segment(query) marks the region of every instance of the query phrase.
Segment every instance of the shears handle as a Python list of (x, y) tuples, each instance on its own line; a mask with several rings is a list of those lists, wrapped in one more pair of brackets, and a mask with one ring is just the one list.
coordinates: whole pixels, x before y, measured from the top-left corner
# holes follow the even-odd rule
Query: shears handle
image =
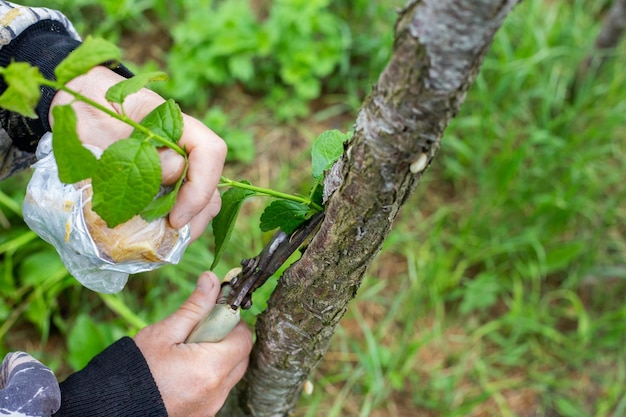
[(225, 338), (240, 321), (240, 308), (232, 306), (227, 302), (231, 293), (232, 288), (229, 282), (231, 278), (237, 275), (241, 270), (241, 268), (235, 268), (226, 275), (225, 280), (222, 284), (221, 291), (215, 306), (203, 320), (199, 322), (187, 338), (186, 343), (218, 342)]
[(216, 304), (207, 317), (197, 325), (187, 339), (186, 343), (218, 342), (225, 338), (240, 321), (240, 308), (234, 309), (229, 304)]

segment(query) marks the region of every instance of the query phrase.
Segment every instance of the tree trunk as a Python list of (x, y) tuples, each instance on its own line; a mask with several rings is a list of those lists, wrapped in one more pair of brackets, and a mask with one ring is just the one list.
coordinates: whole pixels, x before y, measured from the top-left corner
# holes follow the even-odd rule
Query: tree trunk
[(393, 56), (358, 115), (354, 137), (346, 147), (343, 157), (333, 168), (324, 183), (328, 198), (324, 222), (300, 260), (285, 272), (270, 300), (268, 309), (259, 318), (256, 329), (257, 339), (247, 374), (234, 390), (219, 415), (231, 417), (246, 416), (288, 416), (295, 408), (305, 380), (324, 355), (336, 327), (360, 285), (366, 269), (380, 249), (400, 208), (413, 191), (423, 172), (437, 152), (444, 129), (456, 114), (479, 70), (480, 66), (497, 30), (518, 0), (417, 0), (411, 2), (401, 11), (396, 25)]
[(617, 46), (626, 27), (626, 1), (622, 0), (615, 0), (606, 18), (602, 29), (595, 42), (595, 47), (598, 49), (611, 49)]
[(580, 86), (589, 75), (597, 73), (606, 61), (608, 52), (616, 48), (621, 40), (626, 29), (626, 0), (615, 0), (608, 13), (605, 19), (601, 30), (595, 40), (594, 47), (587, 56), (581, 63), (577, 71), (569, 93), (570, 100), (575, 98)]

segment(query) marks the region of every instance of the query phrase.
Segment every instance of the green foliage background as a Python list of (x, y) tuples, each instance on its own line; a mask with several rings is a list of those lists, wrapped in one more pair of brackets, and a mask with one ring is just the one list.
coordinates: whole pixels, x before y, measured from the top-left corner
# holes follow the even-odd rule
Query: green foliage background
[[(445, 133), (441, 151), (414, 196), (407, 204), (334, 339), (326, 359), (312, 377), (315, 391), (302, 399), (301, 416), (441, 416), (494, 415), (623, 416), (626, 412), (626, 264), (624, 159), (626, 148), (626, 82), (624, 45), (620, 46), (600, 73), (586, 79), (576, 100), (568, 100), (567, 91), (578, 65), (591, 46), (609, 2), (526, 0), (515, 10), (501, 30), (460, 113)], [(202, 119), (226, 139), (230, 149), (228, 176), (246, 176), (254, 183), (305, 194), (311, 180), (307, 164), (311, 141), (322, 131), (333, 128), (350, 130), (358, 107), (390, 54), (395, 8), (404, 2), (307, 0), (140, 1), (50, 0), (45, 6), (64, 10), (83, 34), (97, 34), (122, 43), (134, 69), (164, 69), (173, 79), (159, 91), (181, 102), (186, 111)], [(63, 376), (80, 367), (108, 343), (172, 312), (193, 288), (196, 276), (212, 262), (209, 232), (192, 245), (180, 265), (133, 277), (125, 291), (114, 296), (100, 296), (84, 289), (68, 276), (54, 251), (27, 230), (19, 214), (28, 176), (27, 172), (2, 183), (0, 197), (0, 336), (2, 353), (17, 348), (32, 352)], [(260, 203), (247, 202), (218, 274), (259, 251), (266, 236), (257, 229)], [(258, 295), (253, 314), (264, 306), (264, 294)]]

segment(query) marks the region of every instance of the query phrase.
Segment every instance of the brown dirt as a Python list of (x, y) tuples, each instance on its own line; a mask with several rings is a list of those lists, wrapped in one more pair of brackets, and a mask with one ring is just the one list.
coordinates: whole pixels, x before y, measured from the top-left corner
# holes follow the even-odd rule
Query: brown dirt
[[(124, 53), (124, 56), (128, 61), (138, 65), (142, 65), (149, 61), (156, 61), (161, 67), (165, 67), (164, 57), (172, 44), (172, 40), (168, 28), (156, 25), (150, 26), (150, 30), (146, 32), (140, 32), (130, 31), (123, 34), (120, 41), (120, 47)], [(154, 23), (159, 20), (153, 19)]]

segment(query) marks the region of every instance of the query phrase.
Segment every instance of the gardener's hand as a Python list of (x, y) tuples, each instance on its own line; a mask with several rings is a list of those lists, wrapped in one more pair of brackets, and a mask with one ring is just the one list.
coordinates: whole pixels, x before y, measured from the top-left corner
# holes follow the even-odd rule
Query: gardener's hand
[(243, 377), (248, 364), (248, 359), (252, 346), (252, 334), (244, 323), (240, 322), (227, 337), (218, 343), (184, 343), (189, 334), (201, 319), (206, 316), (213, 307), (220, 291), (220, 286), (216, 276), (208, 271), (200, 276), (196, 289), (184, 304), (172, 315), (160, 322), (143, 329), (133, 338), (143, 354), (158, 386), (169, 416), (174, 417), (182, 416), (199, 417), (213, 416), (219, 411), (232, 387)]
[[(179, 228), (190, 222), (192, 241), (199, 236), (219, 210), (221, 202), (217, 188), (226, 155), (226, 147), (224, 141), (199, 121), (184, 114), (184, 130), (179, 144), (187, 149), (189, 156), (189, 168), (186, 181), (181, 188), (177, 201), (169, 216), (172, 226)], [(129, 137), (133, 127), (114, 119), (82, 102), (74, 102), (73, 106), (77, 114), (79, 136), (83, 142), (104, 149), (117, 140)], [(105, 95), (108, 88), (125, 78), (102, 66), (94, 68), (88, 73), (69, 82), (67, 86), (121, 114), (120, 105), (106, 102)], [(129, 117), (136, 121), (142, 120), (147, 114), (164, 101), (162, 97), (146, 88), (136, 93), (128, 96), (124, 104), (124, 109)], [(169, 148), (161, 150), (163, 184), (174, 184), (183, 173), (184, 161), (182, 157)], [(59, 91), (52, 100), (51, 110), (55, 105), (71, 103), (74, 99), (67, 93)], [(51, 111), (49, 123), (53, 124)]]

